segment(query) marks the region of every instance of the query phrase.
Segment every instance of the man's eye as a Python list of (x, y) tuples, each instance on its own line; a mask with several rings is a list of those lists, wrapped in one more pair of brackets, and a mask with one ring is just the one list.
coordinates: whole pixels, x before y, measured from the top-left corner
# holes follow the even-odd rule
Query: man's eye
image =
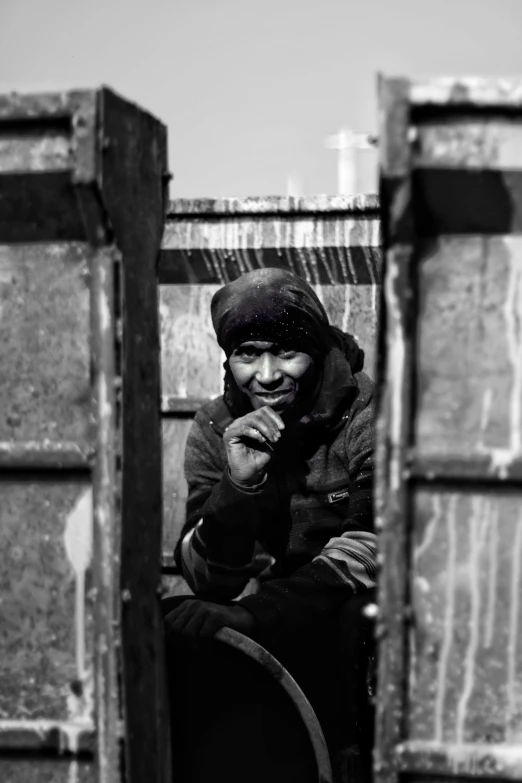
[(284, 359), (291, 359), (295, 357), (297, 352), (293, 350), (281, 349), (278, 352), (278, 356)]
[(247, 347), (243, 348), (240, 348), (236, 350), (236, 355), (242, 358), (252, 358), (257, 355), (257, 352), (255, 348)]

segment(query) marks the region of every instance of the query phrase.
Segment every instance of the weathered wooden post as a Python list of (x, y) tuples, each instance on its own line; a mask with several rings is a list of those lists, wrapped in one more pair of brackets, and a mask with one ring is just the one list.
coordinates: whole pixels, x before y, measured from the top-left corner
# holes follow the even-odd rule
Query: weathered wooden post
[(378, 488), (382, 561), (379, 606), (380, 656), (375, 780), (379, 783), (429, 776), (439, 780), (471, 775), (478, 778), (519, 779), (522, 773), (522, 80), (451, 80), (422, 84), (385, 78), (380, 84), (384, 291)]
[(11, 783), (37, 781), (99, 783), (162, 781), (169, 779), (159, 608), (161, 533), (161, 468), (159, 350), (156, 265), (164, 221), (166, 169), (166, 129), (154, 118), (106, 89), (45, 95), (12, 95), (0, 97), (0, 548), (2, 552), (0, 663), (0, 780)]

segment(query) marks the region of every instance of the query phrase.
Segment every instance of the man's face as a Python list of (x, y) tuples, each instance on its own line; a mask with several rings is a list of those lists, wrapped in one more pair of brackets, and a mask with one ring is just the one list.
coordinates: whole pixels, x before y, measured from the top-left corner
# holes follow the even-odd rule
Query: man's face
[(312, 358), (306, 353), (284, 348), (272, 342), (253, 340), (241, 344), (232, 354), (229, 359), (229, 366), (237, 385), (249, 398), (255, 410), (267, 405), (278, 411), (282, 411), (293, 405), (306, 382), (310, 377), (313, 366)]

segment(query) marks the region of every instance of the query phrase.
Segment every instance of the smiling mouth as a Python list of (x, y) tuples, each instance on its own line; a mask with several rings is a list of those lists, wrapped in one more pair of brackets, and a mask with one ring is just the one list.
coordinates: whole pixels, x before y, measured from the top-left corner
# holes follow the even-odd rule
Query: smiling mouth
[(291, 390), (283, 390), (275, 392), (255, 392), (255, 396), (266, 402), (276, 403), (283, 400), (290, 394)]

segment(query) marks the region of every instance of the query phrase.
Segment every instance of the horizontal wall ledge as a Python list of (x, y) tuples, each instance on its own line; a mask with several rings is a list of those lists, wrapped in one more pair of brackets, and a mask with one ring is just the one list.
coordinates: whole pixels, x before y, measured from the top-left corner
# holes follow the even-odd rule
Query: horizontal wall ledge
[(94, 446), (88, 447), (72, 442), (56, 441), (32, 441), (28, 442), (0, 441), (0, 469), (7, 470), (66, 469), (70, 470), (89, 471), (92, 467), (96, 452)]
[(162, 556), (162, 560), (161, 569), (162, 574), (166, 576), (181, 576), (182, 572), (174, 560), (174, 556), (173, 552), (164, 552)]
[(0, 751), (19, 751), (46, 752), (53, 751), (57, 754), (66, 754), (76, 755), (84, 753), (94, 754), (95, 746), (95, 728), (93, 722), (85, 720), (80, 722), (66, 721), (43, 720), (0, 720)]
[(522, 78), (518, 77), (493, 78), (481, 77), (444, 77), (424, 82), (413, 82), (410, 86), (409, 101), (415, 106), (465, 106), (491, 108), (522, 108)]
[(187, 416), (193, 415), (204, 405), (211, 401), (212, 398), (180, 397), (175, 396), (163, 395), (161, 411), (162, 415), (166, 417)]
[(374, 194), (361, 194), (350, 196), (338, 195), (284, 196), (271, 196), (236, 198), (237, 197), (215, 199), (207, 198), (183, 199), (183, 198), (172, 200), (169, 204), (167, 215), (167, 219), (181, 216), (244, 215), (271, 215), (280, 213), (295, 214), (338, 212), (350, 214), (368, 213), (372, 212), (379, 216), (379, 197)]
[(434, 741), (408, 741), (396, 746), (395, 753), (397, 767), (400, 772), (450, 777), (465, 776), (514, 780), (522, 778), (522, 747), (516, 745), (469, 743), (441, 743)]
[(408, 459), (404, 477), (430, 483), (469, 482), (484, 484), (492, 483), (498, 490), (500, 480), (505, 483), (514, 483), (519, 487), (522, 483), (522, 455), (514, 453), (507, 449), (498, 449), (482, 454), (456, 455), (451, 454), (429, 455), (419, 455), (411, 454)]
[(270, 197), (250, 199), (180, 200), (172, 202), (165, 223), (159, 266), (159, 281), (164, 284), (223, 284), (255, 269), (270, 267), (288, 269), (314, 285), (374, 285), (381, 281), (381, 237), (378, 198), (372, 196), (317, 196), (304, 198), (284, 197)]

